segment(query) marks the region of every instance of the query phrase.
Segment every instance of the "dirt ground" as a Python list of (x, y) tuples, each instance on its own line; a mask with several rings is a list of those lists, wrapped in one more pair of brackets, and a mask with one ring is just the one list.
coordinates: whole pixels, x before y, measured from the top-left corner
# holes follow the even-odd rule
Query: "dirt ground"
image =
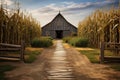
[(85, 55), (79, 54), (81, 53), (76, 50), (76, 49), (69, 46), (66, 46), (66, 44), (64, 45), (66, 50), (68, 54), (67, 55), (68, 59), (71, 63), (72, 67), (73, 65), (74, 73), (75, 77), (76, 75), (76, 80), (120, 80), (120, 73), (119, 71), (115, 71), (112, 69), (107, 65), (99, 64), (95, 64), (91, 63)]
[[(75, 76), (75, 80), (120, 80), (120, 73), (118, 70), (118, 72), (113, 70), (109, 68), (109, 66), (101, 64), (94, 64), (90, 63), (90, 62), (87, 57), (81, 54), (77, 50), (72, 47), (64, 45), (64, 47), (67, 53), (67, 60), (72, 64), (70, 64), (73, 68), (73, 75)], [(38, 59), (34, 62), (30, 64), (28, 64), (21, 62), (12, 62), (0, 63), (3, 64), (9, 64), (17, 67), (17, 68), (11, 71), (5, 73), (6, 75), (7, 80), (47, 80), (47, 73), (46, 69), (48, 69), (50, 65), (49, 62), (49, 61), (52, 57), (55, 50), (55, 47), (56, 43), (54, 46), (43, 50), (42, 54), (38, 56)]]

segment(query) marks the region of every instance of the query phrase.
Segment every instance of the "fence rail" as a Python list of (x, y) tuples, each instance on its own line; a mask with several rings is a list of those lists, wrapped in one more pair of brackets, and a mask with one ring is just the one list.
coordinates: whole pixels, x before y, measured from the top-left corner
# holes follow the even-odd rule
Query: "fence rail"
[(24, 57), (25, 45), (24, 40), (23, 42), (22, 40), (21, 45), (17, 45), (4, 43), (0, 43), (0, 53), (3, 52), (10, 52), (19, 51), (20, 53), (19, 57), (10, 56), (6, 56), (0, 55), (0, 59), (4, 59), (8, 58), (6, 59), (10, 58), (8, 59), (13, 58), (20, 58), (16, 60), (19, 60), (24, 61)]
[[(106, 61), (120, 61), (120, 55), (119, 57), (120, 49), (120, 43), (113, 43), (101, 42), (100, 47), (100, 62), (103, 63)], [(113, 51), (113, 54), (116, 56), (105, 56), (105, 52), (103, 51), (108, 50)]]

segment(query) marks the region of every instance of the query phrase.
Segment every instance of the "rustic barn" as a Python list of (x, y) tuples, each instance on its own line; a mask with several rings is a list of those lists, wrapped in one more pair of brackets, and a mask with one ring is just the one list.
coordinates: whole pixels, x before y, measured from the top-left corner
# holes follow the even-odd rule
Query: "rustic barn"
[(64, 18), (60, 12), (59, 12), (57, 16), (49, 23), (42, 27), (42, 36), (51, 36), (52, 38), (56, 38), (61, 39), (61, 38), (73, 35), (77, 34), (77, 28), (70, 23)]

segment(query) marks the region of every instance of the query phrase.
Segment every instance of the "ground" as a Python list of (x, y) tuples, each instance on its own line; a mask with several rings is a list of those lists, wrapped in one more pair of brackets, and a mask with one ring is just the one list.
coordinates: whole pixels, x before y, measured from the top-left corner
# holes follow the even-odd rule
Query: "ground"
[[(118, 71), (114, 71), (113, 69), (109, 68), (109, 66), (101, 64), (94, 64), (89, 61), (87, 57), (81, 54), (74, 48), (66, 44), (63, 44), (64, 48), (64, 49), (66, 52), (66, 58), (69, 63), (69, 64), (72, 68), (72, 73), (74, 77), (75, 78), (71, 80), (119, 80), (120, 78), (120, 72)], [(50, 69), (51, 65), (49, 61), (51, 60), (54, 55), (54, 53), (56, 48), (56, 44), (55, 42), (54, 46), (53, 46), (49, 48), (44, 49), (41, 55), (38, 56), (36, 61), (30, 64), (28, 64), (21, 62), (11, 62), (1, 63), (4, 64), (9, 64), (17, 67), (17, 68), (11, 71), (4, 73), (6, 74), (6, 78), (9, 80), (47, 80), (48, 74), (47, 70)], [(61, 79), (64, 80), (66, 79)], [(54, 80), (56, 80), (55, 78)], [(69, 80), (68, 78), (67, 80)]]

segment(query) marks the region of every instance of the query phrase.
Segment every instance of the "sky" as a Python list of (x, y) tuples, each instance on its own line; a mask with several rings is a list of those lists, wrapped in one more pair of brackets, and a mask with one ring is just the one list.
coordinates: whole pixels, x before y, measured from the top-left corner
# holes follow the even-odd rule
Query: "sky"
[(66, 20), (72, 24), (77, 27), (79, 22), (80, 22), (85, 19), (85, 18), (91, 14), (97, 9), (109, 9), (114, 6), (114, 7), (118, 7), (119, 3), (120, 0), (2, 0), (5, 5), (6, 2), (8, 6), (9, 6), (13, 5), (15, 1), (19, 1), (21, 10), (29, 12), (36, 20), (40, 22), (41, 26), (43, 26), (47, 24), (48, 23), (53, 20), (53, 19), (59, 12), (60, 11), (62, 15), (66, 18)]

